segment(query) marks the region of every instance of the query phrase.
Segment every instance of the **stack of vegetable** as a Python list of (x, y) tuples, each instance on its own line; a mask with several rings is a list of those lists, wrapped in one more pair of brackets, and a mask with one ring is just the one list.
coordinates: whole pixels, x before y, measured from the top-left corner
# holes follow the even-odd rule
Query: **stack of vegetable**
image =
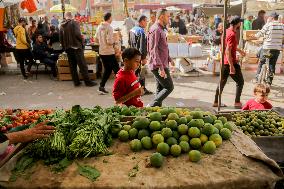
[(244, 112), (240, 112), (232, 113), (232, 119), (240, 130), (241, 128), (245, 134), (252, 137), (267, 136), (283, 136), (284, 134), (284, 118), (282, 117), (277, 113), (273, 111), (246, 111)]
[(130, 148), (135, 152), (141, 151), (143, 149), (147, 150), (156, 149), (157, 152), (152, 155), (150, 159), (152, 166), (157, 167), (162, 166), (163, 156), (171, 155), (177, 157), (181, 155), (181, 153), (188, 153), (189, 160), (193, 162), (198, 162), (201, 158), (201, 151), (207, 154), (214, 154), (217, 148), (221, 145), (223, 140), (227, 140), (231, 137), (233, 129), (235, 126), (233, 122), (228, 122), (225, 117), (217, 117), (209, 112), (204, 112), (199, 110), (191, 111), (187, 109), (166, 108), (162, 108), (155, 109), (154, 107), (147, 117), (138, 117), (133, 121), (132, 125), (124, 125), (122, 129), (119, 133), (119, 139), (122, 141), (126, 141), (131, 140), (130, 144)]
[[(27, 146), (26, 153), (32, 157), (38, 159), (42, 159), (46, 161), (46, 163), (55, 163), (65, 158), (72, 159), (79, 157), (88, 157), (100, 154), (104, 154), (108, 153), (108, 148), (112, 142), (112, 136), (117, 134), (121, 128), (120, 119), (120, 115), (112, 112), (107, 112), (103, 109), (99, 107), (96, 107), (92, 109), (82, 108), (79, 105), (75, 106), (69, 111), (58, 110), (51, 114), (40, 118), (39, 121), (49, 120), (48, 125), (52, 125), (56, 127), (56, 132), (49, 138), (32, 142)], [(30, 126), (33, 127), (36, 123)]]
[(53, 112), (50, 110), (35, 110), (31, 111), (23, 110), (14, 110), (8, 109), (0, 112), (0, 126), (1, 132), (6, 132), (13, 128), (20, 127), (18, 126), (28, 125), (35, 122), (43, 115), (47, 115)]

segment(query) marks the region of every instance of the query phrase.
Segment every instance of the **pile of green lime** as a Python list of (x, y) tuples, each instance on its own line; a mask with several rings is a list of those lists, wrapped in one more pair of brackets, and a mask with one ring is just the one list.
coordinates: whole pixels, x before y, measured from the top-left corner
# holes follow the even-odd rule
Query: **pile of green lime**
[(230, 140), (234, 126), (233, 122), (228, 122), (225, 117), (220, 117), (218, 118), (210, 112), (205, 112), (200, 110), (190, 111), (188, 109), (168, 108), (161, 108), (155, 107), (146, 109), (151, 113), (144, 117), (136, 117), (133, 121), (132, 125), (125, 125), (119, 133), (118, 135), (120, 140), (124, 142), (130, 140), (130, 147), (132, 151), (137, 152), (141, 151), (142, 149), (147, 150), (155, 149), (156, 151), (150, 158), (151, 165), (154, 167), (161, 167), (163, 163), (163, 156), (167, 156), (170, 155), (174, 157), (178, 157), (182, 154), (187, 153), (190, 161), (197, 162), (201, 159), (201, 152), (208, 154), (214, 154), (217, 148), (220, 147), (224, 140)]

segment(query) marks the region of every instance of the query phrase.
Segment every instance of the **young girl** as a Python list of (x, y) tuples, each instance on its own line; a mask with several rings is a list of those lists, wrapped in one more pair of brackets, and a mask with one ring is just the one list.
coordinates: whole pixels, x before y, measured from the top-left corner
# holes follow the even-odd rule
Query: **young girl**
[(124, 67), (120, 69), (116, 76), (116, 77), (113, 88), (113, 96), (116, 103), (117, 104), (123, 104), (127, 106), (143, 107), (143, 103), (140, 98), (144, 91), (139, 82), (138, 79), (135, 74), (135, 70), (137, 70), (140, 64), (141, 60), (141, 54), (138, 49), (132, 48), (128, 48), (123, 51), (122, 56)]
[(270, 92), (270, 88), (267, 86), (263, 84), (257, 84), (254, 89), (254, 94), (255, 98), (254, 99), (250, 99), (245, 105), (242, 109), (243, 110), (259, 110), (272, 109), (272, 105), (266, 100), (268, 100), (268, 96)]

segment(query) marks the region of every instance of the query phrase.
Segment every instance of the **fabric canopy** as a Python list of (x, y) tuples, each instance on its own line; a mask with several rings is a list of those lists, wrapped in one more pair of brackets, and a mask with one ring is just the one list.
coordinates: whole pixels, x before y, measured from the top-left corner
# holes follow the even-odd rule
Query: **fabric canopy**
[[(60, 13), (64, 12), (62, 10), (62, 4), (57, 4), (59, 5), (56, 5), (50, 8), (50, 12), (53, 13)], [(65, 12), (77, 12), (77, 9), (71, 5), (69, 4), (65, 4)]]

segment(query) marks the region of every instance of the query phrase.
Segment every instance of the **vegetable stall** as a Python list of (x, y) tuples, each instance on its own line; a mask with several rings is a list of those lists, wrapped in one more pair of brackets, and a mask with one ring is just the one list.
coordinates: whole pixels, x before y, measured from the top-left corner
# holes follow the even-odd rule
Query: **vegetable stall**
[[(9, 188), (32, 188), (36, 187), (57, 188), (75, 187), (81, 188), (85, 187), (108, 188), (259, 188), (274, 188), (275, 183), (283, 179), (282, 171), (275, 161), (266, 156), (253, 141), (250, 137), (257, 137), (261, 135), (261, 126), (263, 126), (263, 135), (277, 134), (277, 137), (283, 137), (283, 128), (284, 118), (274, 112), (251, 112), (251, 114), (232, 113), (230, 116), (216, 115), (212, 112), (186, 108), (160, 108), (156, 107), (152, 108), (137, 109), (133, 107), (113, 107), (104, 109), (100, 107), (84, 108), (75, 105), (71, 110), (40, 111), (41, 114), (33, 115), (33, 120), (27, 123), (28, 127), (32, 127), (43, 121), (48, 120), (48, 124), (56, 127), (56, 132), (47, 139), (35, 141), (26, 145), (0, 168), (0, 185)], [(12, 124), (13, 130), (17, 127), (10, 118), (14, 111), (4, 109), (0, 115), (1, 121), (1, 126), (9, 130)], [(266, 122), (268, 118), (270, 123)]]

